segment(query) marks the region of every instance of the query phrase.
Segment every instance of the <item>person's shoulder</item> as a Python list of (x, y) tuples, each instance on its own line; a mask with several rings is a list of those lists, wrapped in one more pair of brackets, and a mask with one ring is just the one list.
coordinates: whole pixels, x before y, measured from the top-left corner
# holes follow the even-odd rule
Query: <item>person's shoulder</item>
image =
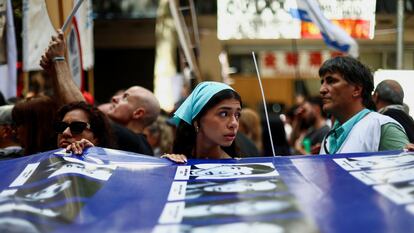
[(401, 123), (401, 121), (406, 122), (412, 122), (414, 121), (412, 117), (404, 111), (399, 109), (387, 109), (386, 111), (381, 114), (383, 114), (392, 118), (396, 120)]
[(111, 120), (108, 122), (110, 122), (110, 126), (112, 129), (114, 133), (126, 133), (131, 132), (132, 134), (132, 131), (127, 128), (126, 127), (119, 124)]
[(387, 135), (388, 135), (392, 138), (393, 137), (400, 137), (405, 136), (406, 138), (406, 133), (403, 127), (399, 124), (393, 122), (389, 122), (381, 126), (381, 132), (382, 136)]
[(126, 127), (114, 122), (110, 122), (111, 125), (115, 139), (118, 148), (117, 149), (129, 151), (151, 156), (154, 154), (152, 149), (147, 140), (145, 135), (141, 133), (136, 133)]
[(400, 124), (394, 119), (389, 116), (384, 115), (377, 112), (370, 112), (370, 113), (365, 116), (367, 117), (363, 117), (360, 121), (367, 125), (374, 124), (378, 124), (383, 125), (389, 123), (394, 123), (398, 125)]
[(384, 124), (381, 128), (381, 133), (380, 150), (399, 150), (404, 148), (407, 143), (408, 145), (409, 141), (407, 135), (404, 130), (401, 126), (393, 123), (386, 123), (388, 124)]
[[(134, 133), (133, 131), (128, 128), (124, 126), (119, 124), (112, 121), (111, 122), (110, 124), (114, 134), (119, 137), (128, 137), (137, 138), (141, 138), (143, 137), (138, 134)], [(144, 139), (146, 139), (145, 136)]]
[(392, 108), (387, 108), (382, 114), (386, 115), (391, 114), (395, 114), (393, 113), (397, 114), (401, 114), (402, 113), (407, 114), (406, 112), (400, 109)]

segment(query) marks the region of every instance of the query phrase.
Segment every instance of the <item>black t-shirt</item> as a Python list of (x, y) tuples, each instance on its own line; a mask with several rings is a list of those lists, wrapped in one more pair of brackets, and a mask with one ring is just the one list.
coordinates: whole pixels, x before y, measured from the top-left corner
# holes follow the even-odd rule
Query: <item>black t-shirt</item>
[(153, 151), (147, 140), (145, 135), (143, 134), (137, 134), (125, 127), (116, 123), (112, 122), (111, 123), (112, 131), (114, 135), (115, 139), (116, 147), (117, 149), (122, 150), (129, 151), (141, 154), (153, 156)]
[(414, 143), (414, 122), (412, 118), (407, 114), (404, 111), (396, 109), (389, 109), (384, 112), (381, 114), (386, 115), (392, 118), (398, 122), (402, 125), (406, 133), (408, 138), (411, 143)]

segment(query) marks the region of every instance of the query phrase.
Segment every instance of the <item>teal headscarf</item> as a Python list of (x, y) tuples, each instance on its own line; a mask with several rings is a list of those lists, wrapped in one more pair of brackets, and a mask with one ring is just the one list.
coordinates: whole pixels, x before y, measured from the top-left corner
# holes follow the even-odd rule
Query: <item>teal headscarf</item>
[(207, 82), (203, 82), (199, 83), (196, 87), (177, 110), (174, 114), (173, 120), (176, 125), (178, 125), (179, 121), (182, 120), (186, 122), (191, 125), (193, 120), (198, 114), (208, 101), (217, 93), (226, 89), (235, 90), (226, 84), (218, 82), (209, 81)]

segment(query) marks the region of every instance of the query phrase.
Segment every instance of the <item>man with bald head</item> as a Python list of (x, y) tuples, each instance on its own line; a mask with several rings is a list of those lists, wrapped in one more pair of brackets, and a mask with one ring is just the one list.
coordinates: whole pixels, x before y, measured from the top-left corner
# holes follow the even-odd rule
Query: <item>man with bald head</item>
[(160, 105), (154, 94), (149, 90), (139, 86), (132, 86), (124, 92), (113, 97), (109, 108), (106, 114), (114, 123), (111, 124), (114, 132), (117, 137), (117, 143), (119, 148), (124, 150), (137, 152), (142, 154), (153, 155), (152, 149), (143, 133), (144, 128), (152, 124), (157, 118), (160, 112)]
[(160, 106), (158, 101), (152, 92), (142, 87), (138, 86), (132, 86), (123, 93), (112, 98), (111, 106), (108, 111), (107, 114), (112, 120), (126, 127), (136, 133), (142, 133), (143, 129), (153, 123), (157, 118), (160, 112)]
[(404, 96), (404, 92), (401, 86), (397, 81), (393, 80), (384, 80), (378, 84), (374, 92), (373, 96), (373, 100), (379, 113), (386, 115), (394, 119), (402, 125), (407, 135), (410, 142), (414, 144), (414, 122), (412, 118), (408, 114), (405, 110), (403, 103)]
[[(158, 101), (152, 92), (140, 86), (133, 86), (120, 94), (113, 97), (111, 103), (106, 113), (111, 120), (111, 124), (118, 150), (119, 149), (147, 155), (153, 155), (152, 149), (147, 141), (145, 136), (142, 132), (145, 127), (153, 123), (157, 118), (160, 112), (160, 106)], [(59, 30), (57, 36), (53, 36), (46, 53), (41, 58), (40, 65), (51, 74), (54, 91), (61, 105), (77, 101), (83, 101), (85, 100), (81, 92), (74, 82), (71, 75), (68, 64), (64, 57), (66, 49), (63, 33)]]

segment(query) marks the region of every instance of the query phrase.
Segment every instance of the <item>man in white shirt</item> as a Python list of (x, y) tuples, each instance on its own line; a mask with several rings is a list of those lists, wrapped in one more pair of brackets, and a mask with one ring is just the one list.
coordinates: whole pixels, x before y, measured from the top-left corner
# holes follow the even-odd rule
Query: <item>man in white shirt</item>
[(323, 101), (323, 110), (334, 117), (335, 121), (330, 132), (325, 138), (322, 144), (320, 154), (350, 153), (359, 152), (373, 152), (385, 150), (396, 150), (403, 149), (408, 142), (407, 136), (402, 126), (397, 122), (391, 118), (372, 111), (375, 107), (372, 98), (371, 94), (374, 88), (372, 72), (363, 64), (354, 58), (341, 56), (326, 60), (319, 70), (319, 75), (321, 78), (320, 94)]

